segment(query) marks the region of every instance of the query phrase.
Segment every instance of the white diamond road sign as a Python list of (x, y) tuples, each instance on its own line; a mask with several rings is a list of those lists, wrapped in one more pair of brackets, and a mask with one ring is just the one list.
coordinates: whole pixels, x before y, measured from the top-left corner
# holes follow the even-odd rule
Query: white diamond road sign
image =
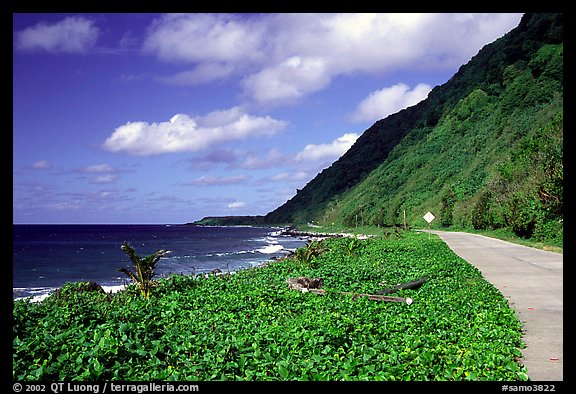
[(423, 218), (429, 223), (431, 223), (435, 218), (435, 217), (431, 212), (427, 212), (424, 216)]

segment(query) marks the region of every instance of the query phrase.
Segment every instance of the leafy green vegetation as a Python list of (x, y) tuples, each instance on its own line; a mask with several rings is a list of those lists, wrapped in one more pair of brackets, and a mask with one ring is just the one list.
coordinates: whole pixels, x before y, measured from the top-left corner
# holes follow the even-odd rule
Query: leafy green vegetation
[[(341, 195), (327, 217), (327, 221), (339, 221), (348, 226), (359, 225), (359, 218), (368, 223), (392, 226), (402, 223), (401, 212), (406, 212), (408, 223), (416, 227), (424, 227), (423, 214), (428, 211), (436, 213), (439, 218), (433, 225), (448, 227), (454, 225), (464, 228), (485, 229), (508, 228), (518, 235), (562, 245), (563, 191), (563, 145), (562, 102), (559, 96), (554, 102), (537, 110), (516, 111), (516, 117), (507, 117), (505, 123), (496, 123), (500, 113), (496, 107), (489, 110), (490, 114), (475, 122), (473, 128), (466, 130), (475, 138), (454, 134), (462, 123), (452, 121), (452, 115), (445, 117), (425, 140), (413, 145), (399, 143), (391, 157), (354, 188)], [(501, 134), (501, 129), (515, 130), (509, 137)], [(509, 148), (501, 148), (500, 144), (507, 139)], [(458, 112), (466, 102), (453, 111)]]
[[(501, 293), (483, 278), (478, 270), (457, 256), (436, 235), (429, 240), (427, 234), (399, 232), (393, 235), (362, 240), (335, 238), (322, 241), (311, 265), (293, 259), (275, 261), (266, 266), (237, 272), (233, 275), (173, 275), (156, 280), (155, 291), (146, 302), (135, 283), (115, 294), (107, 294), (83, 283), (71, 283), (39, 304), (21, 300), (13, 302), (13, 379), (18, 380), (385, 380), (527, 380), (526, 371), (517, 361), (521, 354), (521, 324)], [(414, 304), (375, 301), (341, 292), (371, 293), (422, 277), (428, 278), (420, 288), (399, 290), (393, 295), (413, 298)], [(287, 288), (286, 279), (299, 276), (322, 278), (325, 295), (305, 293)]]

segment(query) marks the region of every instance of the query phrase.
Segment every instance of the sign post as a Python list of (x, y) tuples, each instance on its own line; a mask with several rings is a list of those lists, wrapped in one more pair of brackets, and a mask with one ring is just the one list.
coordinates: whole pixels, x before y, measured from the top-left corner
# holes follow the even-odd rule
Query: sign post
[(427, 212), (424, 216), (423, 218), (428, 222), (428, 226), (429, 240), (430, 238), (430, 224), (435, 218), (435, 217), (431, 212)]

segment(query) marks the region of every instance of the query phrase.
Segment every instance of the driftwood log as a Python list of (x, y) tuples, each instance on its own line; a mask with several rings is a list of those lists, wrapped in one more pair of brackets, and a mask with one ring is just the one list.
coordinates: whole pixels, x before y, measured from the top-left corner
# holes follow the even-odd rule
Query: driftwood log
[[(322, 295), (326, 293), (325, 290), (320, 288), (322, 285), (322, 278), (317, 278), (297, 277), (295, 278), (288, 278), (286, 281), (291, 289), (298, 290), (302, 292), (310, 292), (316, 294)], [(346, 292), (340, 292), (344, 295), (351, 295), (355, 298), (360, 297), (366, 297), (372, 300), (378, 301), (399, 302), (407, 303), (409, 305), (413, 303), (413, 299), (409, 298), (386, 296), (375, 294), (370, 294)]]
[(415, 289), (419, 288), (422, 284), (426, 282), (427, 278), (423, 276), (423, 278), (408, 282), (397, 285), (392, 288), (384, 289), (377, 291), (376, 294), (386, 294), (394, 292), (398, 290), (405, 289)]
[(323, 282), (322, 278), (294, 277), (296, 278), (289, 278), (285, 281), (288, 283), (289, 288), (304, 291), (303, 289), (320, 289), (322, 286), (322, 282)]

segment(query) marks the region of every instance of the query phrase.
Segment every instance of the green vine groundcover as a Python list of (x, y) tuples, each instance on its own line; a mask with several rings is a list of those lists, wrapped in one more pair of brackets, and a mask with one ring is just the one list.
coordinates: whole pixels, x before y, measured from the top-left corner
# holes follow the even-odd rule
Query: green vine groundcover
[[(237, 380), (492, 380), (527, 381), (526, 369), (518, 361), (521, 356), (521, 324), (501, 293), (483, 278), (478, 270), (457, 256), (436, 235), (429, 240), (427, 234), (405, 232), (392, 236), (363, 240), (340, 238), (329, 239), (307, 246), (318, 249), (233, 274), (211, 275), (172, 275), (158, 279), (147, 301), (133, 284), (114, 295), (95, 290), (83, 282), (69, 283), (42, 302), (15, 301), (13, 312), (13, 379), (18, 380), (176, 380), (180, 381)], [(354, 296), (354, 293), (374, 294), (380, 290), (423, 277), (427, 280), (418, 289), (400, 289), (390, 295), (414, 299), (412, 304), (380, 301)], [(285, 280), (299, 276), (322, 278), (324, 295), (289, 289)], [(314, 256), (299, 259), (299, 255)]]

